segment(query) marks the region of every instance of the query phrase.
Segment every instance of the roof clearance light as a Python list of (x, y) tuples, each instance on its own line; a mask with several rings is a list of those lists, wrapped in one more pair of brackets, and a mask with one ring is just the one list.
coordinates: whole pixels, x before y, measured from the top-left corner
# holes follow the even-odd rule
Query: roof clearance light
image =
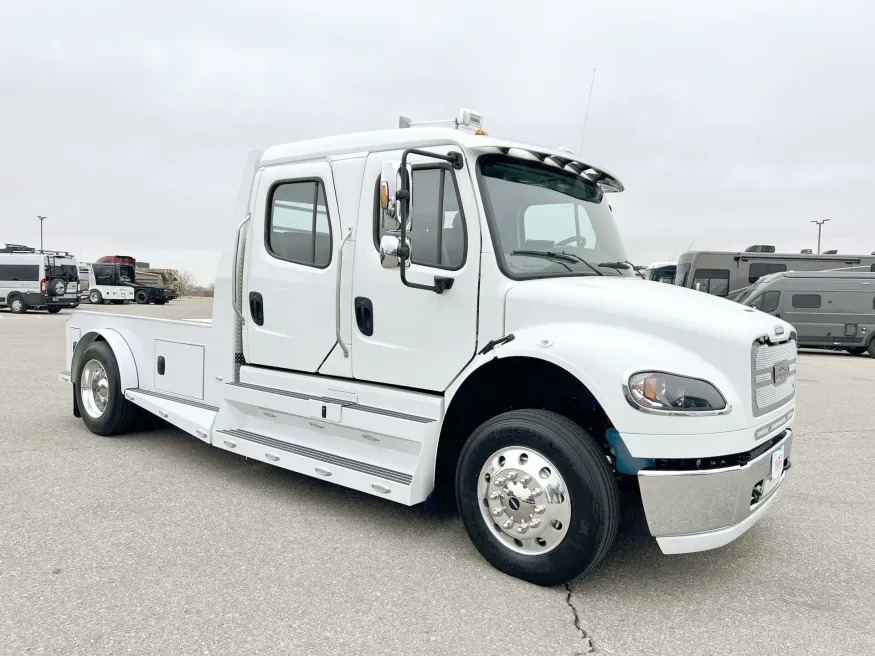
[(460, 110), (459, 116), (456, 121), (457, 127), (463, 127), (472, 129), (476, 132), (482, 129), (483, 119), (482, 114), (470, 109), (464, 108)]

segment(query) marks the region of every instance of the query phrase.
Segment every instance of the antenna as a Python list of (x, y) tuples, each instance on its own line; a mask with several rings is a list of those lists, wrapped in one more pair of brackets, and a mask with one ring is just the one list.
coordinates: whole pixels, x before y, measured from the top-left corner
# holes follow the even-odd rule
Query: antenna
[(590, 108), (592, 95), (594, 86), (594, 81), (596, 70), (594, 66), (591, 83), (585, 117), (583, 128), (583, 131), (579, 153), (579, 154), (583, 155), (583, 144), (584, 144), (586, 128), (588, 120), (588, 116)]

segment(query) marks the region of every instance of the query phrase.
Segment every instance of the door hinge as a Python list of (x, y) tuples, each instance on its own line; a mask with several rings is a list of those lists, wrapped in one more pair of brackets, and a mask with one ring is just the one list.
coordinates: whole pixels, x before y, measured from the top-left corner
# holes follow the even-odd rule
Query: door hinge
[(480, 355), (486, 354), (492, 350), (497, 346), (513, 341), (515, 337), (512, 333), (494, 340), (489, 341), (478, 353)]

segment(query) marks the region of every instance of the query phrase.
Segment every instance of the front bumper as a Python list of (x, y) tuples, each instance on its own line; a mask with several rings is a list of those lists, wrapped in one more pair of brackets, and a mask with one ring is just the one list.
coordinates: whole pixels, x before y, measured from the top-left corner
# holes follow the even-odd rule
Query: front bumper
[[(740, 536), (763, 516), (780, 491), (790, 465), (793, 437), (792, 430), (788, 428), (776, 437), (765, 451), (757, 449), (750, 453), (754, 456), (746, 463), (717, 469), (663, 469), (649, 468), (638, 471), (640, 491), (650, 532), (656, 538), (661, 550), (667, 554), (684, 553), (707, 550), (725, 545)], [(784, 447), (784, 468), (779, 478), (774, 481), (770, 480), (771, 454)]]

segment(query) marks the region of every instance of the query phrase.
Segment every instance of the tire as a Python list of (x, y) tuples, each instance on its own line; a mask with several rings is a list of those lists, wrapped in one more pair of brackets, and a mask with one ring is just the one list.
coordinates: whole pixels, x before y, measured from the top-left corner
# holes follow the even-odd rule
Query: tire
[(57, 306), (50, 306), (48, 307), (47, 308), (47, 312), (50, 313), (55, 314), (60, 312), (61, 311), (61, 307)]
[(871, 339), (867, 349), (869, 356), (875, 358), (875, 339)]
[(125, 399), (121, 389), (119, 368), (111, 348), (105, 341), (96, 341), (86, 348), (79, 359), (80, 366), (75, 379), (74, 389), (78, 395), (76, 400), (84, 423), (91, 432), (104, 437), (122, 433), (129, 429), (137, 415), (137, 406)]
[(147, 292), (143, 290), (136, 291), (135, 299), (138, 304), (149, 304), (149, 296)]
[[(619, 499), (617, 485), (603, 452), (591, 436), (577, 424), (558, 414), (541, 410), (515, 410), (492, 418), (476, 429), (463, 447), (456, 471), (456, 498), (466, 531), (476, 548), (487, 561), (502, 572), (542, 586), (563, 584), (593, 569), (607, 553), (614, 540), (619, 523)], [(545, 476), (552, 490), (565, 489), (565, 493), (547, 498), (541, 486)], [(565, 522), (554, 524), (561, 517)]]
[(157, 299), (154, 301), (156, 305), (163, 305), (167, 302), (163, 299)]
[(122, 305), (126, 302), (125, 301), (124, 299), (113, 299), (112, 301), (111, 299), (111, 304), (116, 305)]
[(854, 355), (862, 355), (868, 350), (864, 347), (853, 347), (845, 349), (849, 354)]
[(57, 297), (63, 296), (66, 292), (67, 284), (64, 280), (60, 279), (52, 279), (46, 286), (46, 290), (47, 294)]
[(103, 304), (103, 299), (102, 295), (100, 291), (96, 289), (89, 291), (89, 302), (93, 304)]
[(23, 314), (27, 312), (27, 304), (23, 297), (17, 294), (8, 296), (7, 300), (7, 304), (13, 314)]

